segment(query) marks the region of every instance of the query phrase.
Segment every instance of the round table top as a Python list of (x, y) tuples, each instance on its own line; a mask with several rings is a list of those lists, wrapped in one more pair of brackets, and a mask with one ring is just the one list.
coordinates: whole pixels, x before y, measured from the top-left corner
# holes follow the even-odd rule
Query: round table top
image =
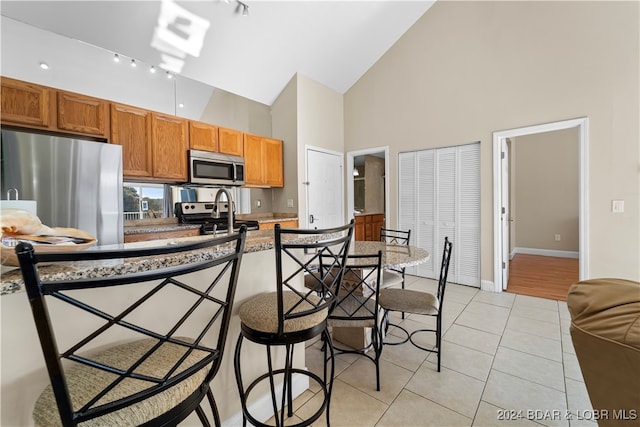
[(407, 245), (401, 245), (375, 241), (354, 241), (351, 246), (350, 250), (350, 254), (354, 255), (375, 254), (379, 251), (382, 251), (382, 268), (392, 268), (396, 269), (413, 266), (423, 263), (429, 260), (430, 256), (429, 252), (424, 249), (415, 246)]

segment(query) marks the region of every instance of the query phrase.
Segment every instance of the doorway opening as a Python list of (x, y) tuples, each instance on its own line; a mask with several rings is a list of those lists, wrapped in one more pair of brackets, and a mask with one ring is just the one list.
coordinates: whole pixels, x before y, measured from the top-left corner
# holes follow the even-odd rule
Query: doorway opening
[[(493, 170), (494, 208), (494, 282), (492, 287), (484, 284), (483, 289), (499, 292), (506, 290), (509, 276), (510, 246), (510, 221), (509, 160), (509, 153), (508, 146), (510, 140), (519, 137), (576, 128), (578, 137), (578, 248), (579, 280), (588, 277), (588, 174), (588, 117), (562, 121), (497, 132), (493, 133), (493, 156), (494, 166)], [(550, 156), (555, 155), (551, 151)]]
[[(389, 190), (387, 177), (389, 172), (389, 148), (387, 146), (347, 152), (346, 168), (347, 196), (347, 219), (356, 218), (356, 222), (366, 216), (371, 216), (375, 220), (376, 226), (371, 228), (373, 234), (366, 238), (356, 236), (356, 240), (379, 240), (379, 230), (380, 226), (386, 227), (389, 207)], [(378, 225), (379, 217), (384, 217), (382, 223)]]

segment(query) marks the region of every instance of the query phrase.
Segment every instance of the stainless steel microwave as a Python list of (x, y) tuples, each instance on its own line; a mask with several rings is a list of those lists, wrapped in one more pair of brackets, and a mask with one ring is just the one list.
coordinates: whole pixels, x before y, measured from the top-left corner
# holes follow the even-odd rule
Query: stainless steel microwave
[(216, 185), (239, 186), (244, 185), (244, 160), (242, 157), (218, 153), (195, 150), (189, 150), (189, 158), (190, 184), (205, 184)]

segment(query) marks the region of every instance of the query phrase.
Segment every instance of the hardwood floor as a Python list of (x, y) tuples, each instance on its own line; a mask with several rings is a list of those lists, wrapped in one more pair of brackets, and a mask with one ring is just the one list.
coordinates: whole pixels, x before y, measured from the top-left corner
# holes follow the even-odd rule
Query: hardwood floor
[(521, 254), (517, 254), (510, 262), (509, 280), (506, 291), (514, 293), (551, 299), (566, 301), (569, 287), (579, 279), (579, 259), (563, 258)]

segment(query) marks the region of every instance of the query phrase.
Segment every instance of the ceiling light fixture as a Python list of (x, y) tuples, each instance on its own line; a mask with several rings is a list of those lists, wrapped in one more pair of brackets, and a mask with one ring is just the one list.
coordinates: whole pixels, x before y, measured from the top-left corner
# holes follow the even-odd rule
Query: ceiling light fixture
[(156, 70), (155, 66), (151, 65), (150, 69), (150, 73), (154, 74), (155, 72), (156, 74)]
[(131, 67), (134, 67), (134, 69), (137, 65), (135, 61), (135, 59), (131, 59)]
[(236, 13), (240, 13), (241, 11), (242, 16), (248, 16), (249, 14), (249, 6), (245, 3), (239, 0), (236, 0), (238, 4), (237, 8), (236, 9)]
[(114, 54), (114, 62), (116, 62), (116, 63), (120, 62), (120, 58), (118, 54), (116, 54), (118, 53)]
[(48, 64), (44, 62), (40, 62), (39, 64), (40, 68), (44, 70), (48, 70), (49, 69), (49, 65)]
[(173, 76), (172, 75), (168, 70), (166, 73), (168, 79), (172, 79)]

